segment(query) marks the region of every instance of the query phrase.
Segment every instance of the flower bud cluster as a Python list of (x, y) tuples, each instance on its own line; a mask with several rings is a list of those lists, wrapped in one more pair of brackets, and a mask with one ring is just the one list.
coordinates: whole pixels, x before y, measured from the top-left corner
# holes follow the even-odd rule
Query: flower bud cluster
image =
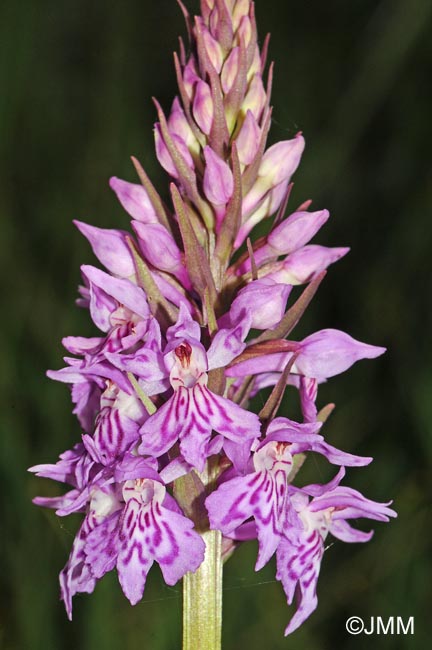
[[(82, 438), (54, 464), (36, 465), (31, 471), (71, 486), (64, 496), (34, 499), (37, 504), (54, 508), (60, 517), (79, 511), (84, 516), (66, 565), (60, 575), (61, 595), (70, 618), (74, 594), (91, 591), (103, 574), (116, 568), (123, 592), (133, 605), (142, 598), (148, 571), (155, 560), (169, 586), (201, 565), (206, 546), (200, 533), (209, 528), (219, 530), (231, 551), (244, 540), (258, 539), (257, 571), (276, 554), (277, 573), (290, 605), (296, 594), (299, 606), (286, 629), (286, 635), (298, 627), (317, 606), (316, 585), (328, 533), (346, 542), (366, 542), (372, 535), (352, 528), (348, 520), (359, 517), (386, 522), (396, 512), (341, 484), (346, 467), (364, 466), (373, 460), (335, 449), (323, 434), (323, 424), (333, 405), (318, 410), (318, 386), (361, 359), (378, 357), (385, 349), (362, 343), (339, 330), (325, 328), (298, 341), (290, 335), (330, 266), (349, 251), (346, 247), (331, 248), (309, 243), (329, 218), (327, 210), (309, 211), (309, 201), (285, 215), (293, 177), (306, 144), (301, 133), (269, 147), (271, 67), (265, 79), (267, 40), (259, 51), (253, 3), (248, 0), (201, 0), (201, 15), (193, 19), (183, 6), (190, 42), (175, 59), (179, 92), (167, 117), (156, 101), (158, 120), (154, 129), (156, 157), (170, 178), (171, 201), (163, 201), (138, 161), (134, 160), (140, 183), (111, 178), (110, 185), (131, 220), (131, 231), (108, 230), (75, 221), (104, 270), (84, 264), (78, 304), (87, 309), (99, 333), (93, 337), (69, 336), (63, 340), (66, 366), (47, 375), (69, 385)], [(303, 485), (298, 471), (309, 452), (320, 454), (338, 469), (328, 484)], [(302, 422), (286, 416), (282, 400), (285, 390), (297, 391)], [(270, 385), (273, 391), (258, 414), (249, 409), (250, 398)], [(255, 226), (274, 216), (266, 236), (249, 240)], [(295, 285), (306, 285), (294, 301)], [(210, 464), (212, 468), (212, 486), (206, 484)]]

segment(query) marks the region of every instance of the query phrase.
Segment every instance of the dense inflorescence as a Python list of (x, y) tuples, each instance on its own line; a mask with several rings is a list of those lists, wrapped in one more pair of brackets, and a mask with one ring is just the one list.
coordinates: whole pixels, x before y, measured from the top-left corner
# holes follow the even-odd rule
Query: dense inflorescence
[[(78, 304), (88, 309), (100, 336), (64, 338), (66, 368), (48, 373), (49, 377), (71, 385), (74, 410), (82, 429), (81, 440), (55, 463), (30, 468), (38, 475), (69, 484), (72, 489), (59, 498), (35, 498), (37, 504), (54, 508), (59, 516), (81, 511), (85, 516), (60, 579), (62, 599), (71, 618), (73, 595), (93, 591), (96, 581), (116, 567), (123, 591), (133, 605), (141, 599), (150, 565), (156, 560), (169, 586), (201, 565), (206, 548), (201, 533), (209, 528), (222, 532), (226, 558), (244, 540), (258, 538), (257, 571), (276, 554), (277, 572), (290, 605), (297, 594), (298, 607), (286, 629), (288, 635), (317, 607), (316, 585), (328, 533), (346, 542), (365, 542), (373, 535), (351, 528), (349, 520), (360, 517), (388, 522), (394, 511), (341, 484), (347, 466), (364, 466), (373, 459), (342, 452), (325, 441), (321, 428), (333, 405), (317, 410), (318, 385), (349, 368), (356, 360), (378, 357), (385, 349), (358, 342), (342, 331), (326, 328), (298, 341), (288, 338), (318, 287), (328, 266), (347, 253), (348, 248), (331, 248), (309, 243), (328, 218), (327, 210), (309, 211), (310, 201), (291, 212), (286, 211), (293, 177), (305, 146), (302, 134), (265, 148), (271, 121), (270, 92), (272, 67), (264, 80), (268, 38), (259, 52), (253, 3), (248, 0), (201, 0), (201, 16), (192, 19), (183, 6), (190, 42), (175, 59), (179, 92), (167, 118), (156, 101), (158, 120), (154, 128), (156, 156), (171, 179), (169, 204), (162, 200), (137, 160), (133, 159), (141, 184), (111, 178), (110, 184), (132, 221), (133, 234), (120, 230), (107, 230), (75, 222), (106, 271), (84, 264)], [(320, 454), (339, 469), (328, 484), (301, 485), (298, 471), (309, 451)], [(298, 393), (302, 423), (279, 413), (286, 386)], [(270, 385), (271, 393), (258, 415), (249, 409), (250, 399)], [(254, 227), (267, 220), (266, 235), (250, 240)], [(290, 298), (295, 285), (306, 285), (295, 301)]]

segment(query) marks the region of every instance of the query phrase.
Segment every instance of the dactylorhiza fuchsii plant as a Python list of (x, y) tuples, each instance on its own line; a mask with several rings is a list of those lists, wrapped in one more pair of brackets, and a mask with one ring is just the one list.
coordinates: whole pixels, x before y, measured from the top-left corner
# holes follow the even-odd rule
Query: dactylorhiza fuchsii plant
[[(258, 47), (253, 3), (248, 0), (201, 0), (201, 16), (192, 18), (182, 4), (190, 43), (174, 56), (179, 90), (167, 118), (158, 103), (154, 132), (157, 160), (171, 178), (169, 203), (163, 201), (137, 160), (133, 159), (140, 184), (112, 178), (109, 184), (131, 219), (132, 232), (103, 229), (75, 221), (104, 270), (84, 264), (78, 304), (88, 309), (99, 334), (91, 338), (72, 336), (64, 338), (66, 368), (47, 372), (50, 378), (69, 384), (82, 435), (75, 446), (61, 455), (57, 463), (32, 466), (31, 472), (72, 486), (62, 497), (34, 499), (37, 504), (55, 509), (60, 517), (79, 511), (84, 517), (60, 577), (61, 595), (70, 619), (74, 594), (91, 591), (106, 572), (116, 569), (123, 592), (133, 606), (142, 599), (148, 571), (156, 560), (168, 586), (184, 578), (184, 649), (220, 648), (222, 565), (245, 540), (258, 539), (257, 571), (276, 555), (276, 579), (281, 582), (289, 605), (297, 601), (284, 634), (292, 633), (316, 609), (318, 576), (328, 534), (345, 542), (366, 542), (373, 536), (349, 525), (353, 517), (387, 521), (396, 514), (387, 503), (377, 503), (343, 484), (346, 467), (369, 465), (372, 459), (351, 454), (332, 447), (323, 434), (323, 425), (334, 405), (317, 408), (319, 384), (349, 368), (357, 360), (379, 357), (385, 349), (359, 342), (340, 330), (324, 329), (297, 341), (291, 334), (330, 266), (349, 251), (309, 243), (329, 217), (327, 210), (310, 211), (310, 202), (288, 209), (292, 177), (298, 167), (305, 143), (301, 133), (266, 148), (271, 119), (270, 97), (272, 65), (265, 75), (268, 38)], [(329, 483), (303, 485), (299, 469), (311, 451), (323, 455), (336, 469)], [(290, 419), (281, 402), (286, 389), (297, 392), (303, 421)], [(259, 414), (249, 410), (250, 399), (265, 388), (273, 387)], [(267, 235), (253, 239), (254, 227), (267, 219)]]

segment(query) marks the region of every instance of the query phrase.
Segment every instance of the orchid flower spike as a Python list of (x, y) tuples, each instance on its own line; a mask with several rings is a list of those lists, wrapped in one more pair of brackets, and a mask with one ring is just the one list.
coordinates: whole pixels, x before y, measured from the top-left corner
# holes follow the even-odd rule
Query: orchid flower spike
[[(54, 463), (36, 464), (29, 471), (69, 486), (63, 497), (36, 497), (35, 504), (54, 509), (59, 517), (79, 512), (83, 518), (60, 578), (60, 591), (69, 619), (75, 595), (91, 592), (107, 572), (116, 570), (122, 591), (133, 606), (142, 599), (148, 573), (156, 561), (168, 586), (183, 578), (185, 594), (185, 650), (220, 649), (222, 562), (248, 539), (258, 539), (257, 571), (276, 556), (277, 575), (290, 605), (297, 594), (297, 609), (284, 633), (292, 633), (317, 607), (317, 583), (328, 534), (343, 542), (367, 542), (372, 535), (353, 528), (349, 521), (360, 516), (384, 523), (396, 514), (387, 504), (377, 503), (341, 483), (346, 467), (363, 467), (373, 459), (335, 448), (324, 422), (334, 405), (319, 406), (318, 386), (348, 369), (357, 361), (379, 357), (386, 349), (358, 341), (339, 329), (320, 329), (299, 340), (292, 332), (331, 265), (345, 257), (348, 248), (310, 243), (330, 217), (327, 209), (309, 210), (310, 200), (287, 212), (291, 188), (305, 148), (304, 135), (292, 132), (286, 140), (267, 146), (271, 117), (270, 93), (272, 68), (266, 69), (267, 39), (259, 49), (254, 5), (251, 0), (201, 0), (201, 14), (193, 19), (179, 0), (187, 25), (190, 42), (175, 57), (178, 92), (167, 114), (156, 100), (155, 155), (169, 180), (169, 200), (163, 200), (137, 159), (132, 159), (139, 178), (129, 182), (113, 176), (109, 185), (132, 222), (129, 229), (106, 229), (74, 221), (103, 268), (83, 264), (77, 304), (88, 311), (96, 331), (91, 337), (65, 336), (65, 367), (47, 372), (50, 378), (68, 385), (78, 422), (76, 444)], [(318, 454), (337, 469), (336, 477), (326, 484), (304, 485), (300, 466), (310, 454)], [(287, 389), (298, 394), (303, 422), (295, 422), (283, 397)], [(255, 227), (266, 221), (265, 236), (257, 237)]]

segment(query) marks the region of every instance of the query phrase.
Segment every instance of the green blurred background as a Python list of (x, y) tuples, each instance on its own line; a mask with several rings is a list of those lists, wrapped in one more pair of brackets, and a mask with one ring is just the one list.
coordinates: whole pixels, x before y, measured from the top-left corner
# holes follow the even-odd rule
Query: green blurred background
[[(292, 207), (311, 197), (316, 208), (329, 207), (332, 218), (318, 238), (319, 243), (353, 246), (350, 255), (332, 268), (296, 336), (327, 327), (343, 328), (358, 339), (389, 347), (384, 358), (359, 364), (321, 389), (320, 402), (336, 401), (337, 407), (326, 428), (328, 441), (347, 450), (376, 457), (371, 467), (349, 471), (349, 483), (379, 501), (394, 498), (399, 518), (387, 525), (377, 523), (375, 537), (367, 546), (335, 543), (326, 551), (319, 586), (319, 609), (295, 635), (285, 640), (282, 633), (290, 615), (272, 563), (257, 575), (254, 571), (255, 544), (244, 545), (226, 566), (224, 596), (224, 649), (323, 650), (338, 647), (354, 650), (366, 647), (422, 649), (428, 646), (431, 596), (431, 451), (432, 392), (429, 305), (431, 254), (431, 130), (432, 4), (429, 0), (257, 0), (259, 34), (272, 31), (271, 58), (275, 60), (273, 140), (289, 138), (302, 129), (308, 145), (296, 178)], [(184, 28), (175, 0), (103, 0), (2, 0), (0, 7), (0, 96), (2, 316), (0, 485), (1, 503), (0, 647), (9, 650), (50, 650), (80, 648), (84, 650), (174, 650), (181, 646), (181, 586), (166, 588), (156, 567), (151, 572), (143, 601), (133, 609), (124, 599), (114, 574), (104, 578), (93, 593), (76, 598), (73, 624), (68, 622), (58, 595), (57, 574), (66, 561), (78, 520), (62, 519), (30, 504), (36, 494), (56, 494), (57, 486), (26, 474), (28, 465), (53, 461), (80, 436), (66, 387), (46, 380), (45, 369), (62, 367), (61, 336), (94, 333), (87, 314), (74, 307), (80, 264), (94, 262), (87, 244), (70, 223), (75, 217), (99, 226), (126, 228), (128, 220), (106, 184), (111, 174), (134, 181), (129, 155), (136, 154), (163, 192), (167, 181), (155, 166), (152, 137), (155, 114), (150, 97), (155, 94), (167, 109), (176, 90), (171, 55)], [(351, 616), (415, 616), (415, 636), (348, 636), (344, 620)], [(305, 467), (305, 476), (325, 481), (332, 471), (318, 458)]]

